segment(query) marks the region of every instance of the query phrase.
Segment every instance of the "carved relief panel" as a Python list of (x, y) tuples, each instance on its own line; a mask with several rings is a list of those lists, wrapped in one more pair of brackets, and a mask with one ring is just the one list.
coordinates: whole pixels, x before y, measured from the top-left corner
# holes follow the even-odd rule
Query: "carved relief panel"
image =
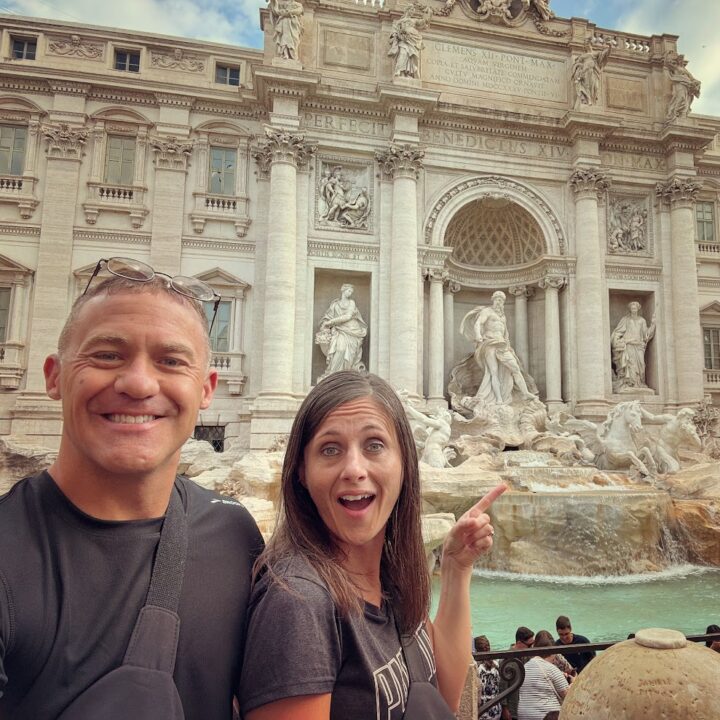
[(607, 209), (607, 250), (609, 254), (650, 256), (653, 254), (652, 221), (649, 198), (645, 196), (636, 196), (611, 194)]
[(315, 202), (315, 228), (320, 229), (329, 229), (356, 232), (371, 232), (374, 212), (373, 173), (371, 165), (351, 159), (325, 156), (317, 158), (316, 171)]

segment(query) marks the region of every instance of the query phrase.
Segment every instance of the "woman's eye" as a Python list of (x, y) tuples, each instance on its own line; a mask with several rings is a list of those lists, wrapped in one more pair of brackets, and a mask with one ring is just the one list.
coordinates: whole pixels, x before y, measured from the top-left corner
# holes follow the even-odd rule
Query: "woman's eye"
[(332, 446), (328, 446), (321, 449), (321, 454), (325, 456), (330, 457), (336, 456), (339, 452), (339, 448)]
[(367, 444), (368, 449), (372, 452), (378, 452), (384, 449), (384, 444), (380, 441), (373, 441)]

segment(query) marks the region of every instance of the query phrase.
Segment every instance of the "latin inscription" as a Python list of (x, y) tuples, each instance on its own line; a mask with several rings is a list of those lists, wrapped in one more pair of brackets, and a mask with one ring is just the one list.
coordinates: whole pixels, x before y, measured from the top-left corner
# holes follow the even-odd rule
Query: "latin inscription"
[(314, 129), (331, 130), (353, 134), (389, 138), (391, 131), (391, 124), (387, 122), (318, 113), (306, 112), (304, 118), (306, 130)]
[(436, 145), (456, 147), (471, 150), (476, 150), (504, 154), (525, 156), (553, 160), (561, 160), (570, 158), (570, 148), (565, 146), (522, 140), (484, 135), (477, 133), (459, 132), (426, 128), (420, 128), (421, 142), (430, 145)]
[(425, 41), (426, 48), (422, 56), (422, 79), (429, 82), (454, 86), (460, 88), (559, 102), (567, 102), (568, 77), (565, 62), (550, 59), (438, 41)]
[(605, 151), (600, 151), (601, 161), (603, 166), (610, 166), (635, 170), (658, 171), (663, 171), (667, 168), (665, 158), (647, 155), (633, 154)]
[(607, 103), (609, 107), (641, 111), (645, 110), (646, 99), (645, 86), (643, 82), (638, 80), (632, 80), (608, 76), (607, 83)]

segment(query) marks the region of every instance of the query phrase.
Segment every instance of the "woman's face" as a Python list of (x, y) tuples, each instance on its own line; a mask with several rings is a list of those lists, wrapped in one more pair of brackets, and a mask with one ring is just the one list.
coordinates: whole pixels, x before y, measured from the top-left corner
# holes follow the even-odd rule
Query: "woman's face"
[(372, 397), (364, 397), (340, 405), (327, 415), (304, 450), (304, 457), (299, 479), (308, 491), (325, 525), (348, 556), (369, 553), (380, 561), (387, 522), (401, 491), (403, 474), (402, 458), (395, 427), (385, 411)]

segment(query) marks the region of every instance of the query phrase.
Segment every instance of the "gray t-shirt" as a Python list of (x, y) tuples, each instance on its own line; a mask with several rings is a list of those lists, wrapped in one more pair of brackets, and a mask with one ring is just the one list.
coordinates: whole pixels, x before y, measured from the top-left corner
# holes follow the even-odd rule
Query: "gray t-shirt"
[[(410, 681), (390, 603), (385, 601), (380, 608), (366, 603), (362, 614), (341, 618), (328, 590), (312, 567), (303, 558), (297, 557), (276, 571), (287, 587), (273, 581), (267, 573), (257, 583), (252, 593), (241, 684), (242, 709), (244, 713), (271, 702), (292, 696), (332, 693), (330, 719), (335, 720), (402, 720)], [(417, 669), (420, 676), (435, 684), (435, 663), (428, 636), (423, 625), (416, 633), (423, 667)]]

